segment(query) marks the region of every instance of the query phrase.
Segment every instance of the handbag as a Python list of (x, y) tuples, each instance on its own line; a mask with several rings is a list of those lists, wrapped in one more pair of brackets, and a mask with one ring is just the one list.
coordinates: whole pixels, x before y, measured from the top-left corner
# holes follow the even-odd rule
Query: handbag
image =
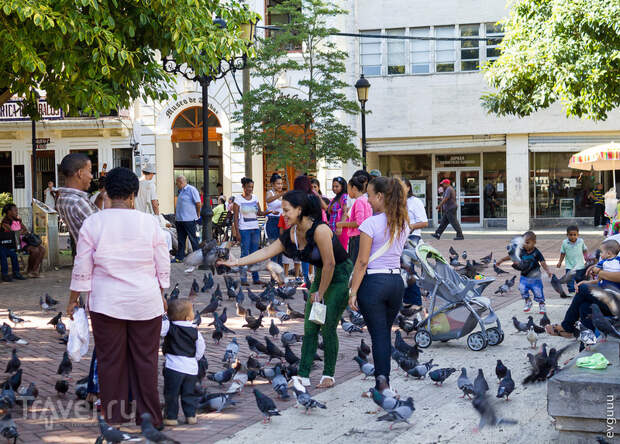
[(27, 246), (31, 246), (36, 247), (41, 245), (42, 243), (41, 237), (33, 233), (26, 233), (22, 238), (22, 239), (26, 244)]
[(6, 248), (9, 249), (16, 249), (16, 237), (14, 232), (0, 231), (0, 247)]
[(327, 310), (326, 305), (320, 302), (313, 302), (310, 313), (309, 312), (308, 320), (318, 325), (322, 325), (325, 323), (326, 315)]

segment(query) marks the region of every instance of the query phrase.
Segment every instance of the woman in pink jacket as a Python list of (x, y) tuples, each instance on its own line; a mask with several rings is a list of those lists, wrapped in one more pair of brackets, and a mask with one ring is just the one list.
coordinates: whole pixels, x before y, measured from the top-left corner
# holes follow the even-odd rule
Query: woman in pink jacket
[(336, 232), (339, 236), (342, 234), (348, 238), (348, 250), (351, 260), (355, 263), (359, 250), (360, 232), (358, 228), (366, 219), (372, 216), (372, 209), (367, 199), (367, 196), (364, 191), (366, 185), (362, 177), (358, 176), (353, 176), (348, 183), (348, 195), (355, 200), (350, 211), (350, 215), (346, 221), (341, 221), (336, 223), (337, 230)]

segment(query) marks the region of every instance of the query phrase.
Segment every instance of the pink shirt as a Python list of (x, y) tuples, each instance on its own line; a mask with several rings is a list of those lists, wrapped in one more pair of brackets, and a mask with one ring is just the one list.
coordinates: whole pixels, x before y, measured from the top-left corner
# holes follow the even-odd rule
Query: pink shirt
[(79, 292), (90, 292), (88, 310), (119, 319), (132, 320), (149, 320), (163, 314), (163, 305), (160, 288), (169, 288), (170, 262), (165, 238), (157, 220), (152, 215), (129, 209), (106, 209), (90, 216), (85, 220), (80, 230), (70, 289)]
[[(366, 197), (363, 195), (355, 200), (351, 209), (350, 215), (349, 222), (357, 222), (358, 227), (367, 219), (372, 216), (372, 209)], [(348, 228), (349, 237), (357, 236), (361, 235), (360, 234), (359, 228)]]
[[(387, 226), (387, 218), (384, 213), (380, 213), (367, 219), (360, 225), (359, 229), (362, 233), (366, 234), (372, 238), (370, 257), (386, 243), (390, 241), (390, 235)], [(389, 269), (400, 268), (400, 259), (405, 242), (409, 233), (409, 227), (405, 227), (400, 234), (396, 236), (389, 249), (381, 256), (368, 264), (368, 269)]]

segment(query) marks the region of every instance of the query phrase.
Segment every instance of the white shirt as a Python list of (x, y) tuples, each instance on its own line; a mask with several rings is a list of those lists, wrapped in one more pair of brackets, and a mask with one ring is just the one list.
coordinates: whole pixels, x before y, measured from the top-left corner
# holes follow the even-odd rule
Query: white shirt
[[(281, 197), (277, 199), (267, 203), (267, 210), (272, 212), (267, 216), (272, 217), (278, 217), (281, 215), (282, 203), (282, 199)], [(267, 193), (267, 197), (270, 197), (275, 195), (276, 194), (273, 190), (269, 190)]]
[[(423, 204), (421, 200), (414, 196), (412, 196), (407, 199), (407, 205), (409, 220), (410, 225), (415, 223), (424, 222), (428, 222), (428, 218)], [(412, 230), (411, 235), (421, 236), (421, 229), (417, 229), (413, 231)]]
[(55, 187), (50, 188), (46, 188), (45, 191), (45, 201), (44, 203), (49, 207), (53, 209), (55, 209), (55, 203), (54, 198), (52, 195), (52, 191), (56, 191)]
[(146, 213), (150, 214), (154, 214), (151, 201), (153, 200), (157, 200), (156, 188), (155, 184), (153, 180), (148, 180), (144, 177), (139, 180), (139, 190), (135, 198), (134, 206), (136, 210)]
[(249, 200), (245, 198), (241, 195), (236, 196), (234, 201), (239, 207), (239, 230), (259, 229), (257, 214), (259, 210), (259, 203), (258, 198), (253, 194)]
[[(204, 339), (201, 333), (199, 331), (196, 342), (196, 355), (193, 357), (181, 356), (169, 354), (164, 355), (166, 356), (165, 367), (171, 370), (190, 375), (198, 375), (198, 360), (203, 357), (206, 348)], [(161, 337), (165, 337), (168, 332), (170, 325), (170, 321), (167, 319), (163, 319), (162, 322)], [(176, 325), (182, 327), (195, 327), (191, 321), (171, 321)]]

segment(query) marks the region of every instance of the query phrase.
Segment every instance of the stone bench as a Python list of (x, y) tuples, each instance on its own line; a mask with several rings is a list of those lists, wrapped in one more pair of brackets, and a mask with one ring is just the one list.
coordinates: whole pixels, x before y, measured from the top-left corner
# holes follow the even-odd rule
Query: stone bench
[(576, 366), (576, 359), (572, 360), (570, 365), (550, 379), (547, 384), (547, 407), (549, 415), (555, 419), (556, 428), (559, 432), (560, 442), (570, 444), (584, 444), (594, 442), (599, 435), (609, 442), (620, 442), (620, 383), (620, 348), (618, 342), (606, 342), (597, 344), (589, 351), (584, 351), (577, 357), (588, 356), (597, 352), (602, 354), (612, 363), (604, 370), (594, 370), (581, 368)]

